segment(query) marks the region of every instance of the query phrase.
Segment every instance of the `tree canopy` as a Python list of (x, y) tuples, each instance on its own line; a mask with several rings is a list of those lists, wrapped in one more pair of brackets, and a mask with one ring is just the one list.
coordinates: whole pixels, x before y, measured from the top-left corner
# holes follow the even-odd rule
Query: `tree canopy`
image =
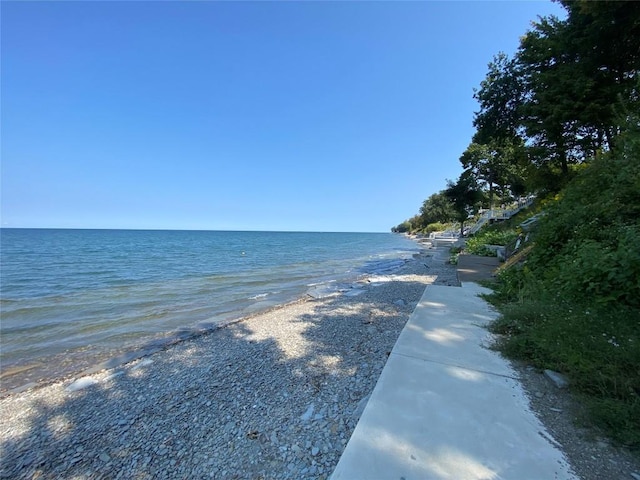
[[(559, 192), (575, 174), (579, 165), (590, 162), (599, 152), (607, 152), (616, 148), (616, 140), (628, 127), (629, 113), (640, 111), (640, 2), (596, 2), (585, 0), (559, 0), (568, 13), (564, 20), (553, 16), (539, 18), (521, 38), (519, 47), (513, 58), (498, 52), (489, 63), (486, 77), (472, 94), (480, 106), (473, 118), (475, 132), (467, 148), (459, 158), (465, 178), (473, 176), (476, 186), (484, 192), (484, 204), (490, 209), (495, 198), (506, 199), (532, 192), (542, 194)], [(409, 230), (419, 230), (429, 223), (459, 217), (450, 213), (442, 201), (443, 191), (429, 197), (420, 208), (420, 213), (411, 219)], [(445, 196), (455, 204), (453, 197)]]

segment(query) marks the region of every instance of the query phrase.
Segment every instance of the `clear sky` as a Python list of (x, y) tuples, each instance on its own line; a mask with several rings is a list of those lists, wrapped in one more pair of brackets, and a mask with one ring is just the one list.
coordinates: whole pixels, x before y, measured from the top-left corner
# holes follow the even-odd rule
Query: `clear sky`
[(417, 213), (422, 202), (462, 172), (458, 159), (473, 135), (472, 118), (477, 106), (472, 97), (496, 52), (515, 53), (520, 37), (538, 15), (564, 15), (561, 6), (547, 1), (389, 2), (53, 2), (1, 2), (2, 227), (345, 231), (384, 231)]

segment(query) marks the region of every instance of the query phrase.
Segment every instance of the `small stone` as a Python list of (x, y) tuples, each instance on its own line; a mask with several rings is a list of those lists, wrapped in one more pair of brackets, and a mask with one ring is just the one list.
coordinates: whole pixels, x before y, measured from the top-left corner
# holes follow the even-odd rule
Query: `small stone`
[(634, 480), (640, 480), (640, 473), (635, 472), (631, 472), (630, 475)]
[(314, 404), (311, 404), (303, 414), (300, 418), (303, 421), (309, 421), (311, 418), (314, 412), (314, 408), (315, 408)]
[(21, 465), (24, 467), (31, 465), (35, 459), (35, 455), (33, 452), (30, 454), (28, 454), (23, 457), (21, 461)]
[(316, 456), (319, 452), (319, 448), (315, 446), (311, 449), (311, 454), (312, 456)]
[(103, 452), (99, 455), (99, 459), (105, 463), (110, 461), (111, 459), (109, 455)]
[(131, 370), (135, 371), (141, 368), (149, 365), (153, 363), (153, 360), (147, 358), (141, 361), (132, 367)]
[(64, 389), (68, 392), (72, 392), (80, 390), (96, 384), (99, 382), (95, 379), (90, 377), (83, 377), (73, 382), (68, 386)]

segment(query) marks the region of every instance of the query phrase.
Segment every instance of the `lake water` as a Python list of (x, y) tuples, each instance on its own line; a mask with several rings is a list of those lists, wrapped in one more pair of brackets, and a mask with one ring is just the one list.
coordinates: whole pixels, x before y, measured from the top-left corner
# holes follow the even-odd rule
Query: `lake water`
[(418, 251), (418, 244), (402, 236), (382, 233), (335, 233), (101, 230), (33, 229), (2, 229), (0, 235), (1, 369), (5, 371), (56, 359), (120, 350), (156, 335), (203, 322), (222, 322), (236, 319), (303, 296), (310, 291), (327, 290), (358, 279), (362, 275), (392, 271)]

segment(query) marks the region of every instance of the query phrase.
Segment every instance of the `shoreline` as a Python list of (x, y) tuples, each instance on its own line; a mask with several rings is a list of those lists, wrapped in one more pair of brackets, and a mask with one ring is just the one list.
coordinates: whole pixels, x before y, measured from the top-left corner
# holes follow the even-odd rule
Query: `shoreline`
[(354, 296), (336, 295), (319, 298), (306, 298), (242, 319), (203, 335), (183, 339), (124, 364), (83, 375), (72, 376), (0, 398), (3, 413), (0, 426), (3, 449), (2, 475), (17, 478), (60, 478), (177, 478), (306, 478), (325, 479), (333, 470), (399, 334), (426, 287), (432, 283), (457, 284), (456, 267), (446, 264), (447, 255), (440, 249), (424, 249), (393, 273), (363, 281), (363, 292)]
[[(120, 348), (98, 345), (87, 345), (40, 357), (10, 366), (0, 372), (0, 398), (27, 390), (31, 388), (44, 386), (75, 375), (89, 375), (101, 370), (120, 366), (137, 359), (146, 357), (184, 341), (210, 334), (228, 326), (306, 300), (310, 297), (321, 298), (339, 293), (349, 295), (345, 290), (360, 291), (359, 286), (365, 284), (369, 278), (387, 275), (389, 270), (368, 272), (339, 276), (331, 280), (326, 279), (307, 286), (307, 291), (283, 300), (282, 303), (269, 304), (262, 307), (248, 307), (226, 315), (220, 320), (202, 320), (189, 325), (179, 326), (167, 331), (148, 334), (135, 339)], [(425, 245), (417, 241), (418, 256), (424, 251)], [(412, 260), (406, 258), (395, 261), (404, 264), (393, 269), (396, 270)]]
[(32, 382), (73, 373), (77, 365), (85, 369), (184, 328), (195, 328), (200, 323), (210, 330), (209, 325), (238, 319), (303, 297), (313, 282), (354, 281), (362, 274), (372, 274), (408, 257), (420, 248), (415, 242), (385, 234), (282, 233), (274, 232), (237, 233), (229, 232), (114, 232), (26, 231), (18, 229), (3, 239), (3, 313), (3, 347), (0, 357), (0, 388), (7, 390)]
[[(185, 341), (212, 334), (219, 330), (239, 322), (276, 310), (283, 309), (289, 306), (306, 300), (306, 295), (296, 299), (269, 307), (251, 314), (218, 322), (200, 322), (190, 327), (182, 327), (142, 339), (138, 344), (130, 345), (120, 350), (111, 349), (85, 356), (83, 348), (68, 351), (48, 357), (44, 357), (36, 363), (19, 366), (9, 369), (1, 375), (0, 398), (2, 398), (34, 388), (39, 388), (77, 376), (86, 376), (105, 370), (117, 368), (139, 359), (147, 357)], [(53, 362), (59, 367), (52, 373), (48, 361), (54, 358), (59, 361)], [(70, 355), (76, 363), (72, 365), (60, 360)], [(39, 377), (33, 381), (34, 374)]]

